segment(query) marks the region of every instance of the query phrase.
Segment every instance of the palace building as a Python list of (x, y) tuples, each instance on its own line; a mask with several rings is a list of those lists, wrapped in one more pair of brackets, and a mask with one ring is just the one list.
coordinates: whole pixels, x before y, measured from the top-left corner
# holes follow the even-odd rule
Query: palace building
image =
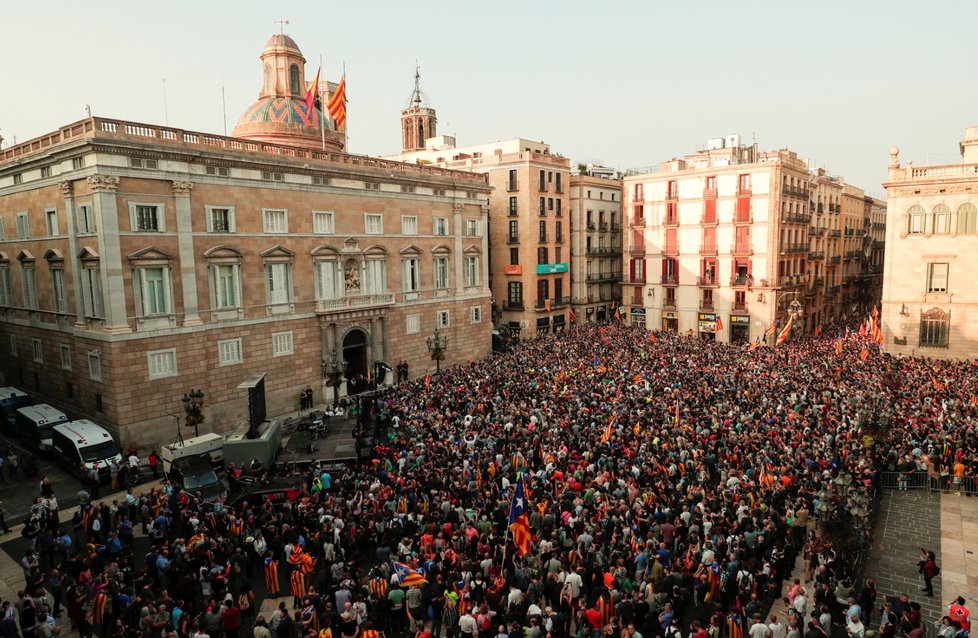
[(378, 374), (377, 362), (407, 363), (411, 378), (435, 370), (427, 345), (436, 329), (445, 347), (443, 366), (479, 359), (492, 350), (487, 228), (490, 187), (485, 175), (348, 154), (345, 135), (319, 107), (307, 112), (304, 58), (292, 38), (277, 33), (261, 53), (263, 82), (257, 102), (246, 109), (230, 137), (93, 116), (0, 151), (0, 366), (5, 385), (16, 386), (76, 416), (90, 418), (113, 429), (122, 444), (146, 447), (173, 440), (175, 414), (183, 415), (181, 397), (192, 388), (205, 392), (203, 431), (225, 431), (246, 421), (249, 410), (242, 383), (263, 377), (268, 415), (297, 410), (301, 390), (312, 385), (316, 401), (332, 399), (323, 373), (340, 371), (349, 379)]

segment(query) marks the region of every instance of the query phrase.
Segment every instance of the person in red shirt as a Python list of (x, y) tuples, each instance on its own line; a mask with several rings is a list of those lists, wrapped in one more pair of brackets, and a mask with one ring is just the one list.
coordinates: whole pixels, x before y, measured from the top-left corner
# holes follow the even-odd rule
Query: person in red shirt
[(970, 631), (970, 611), (964, 606), (966, 602), (964, 598), (959, 596), (956, 600), (949, 604), (949, 616), (952, 621), (958, 622), (965, 631)]

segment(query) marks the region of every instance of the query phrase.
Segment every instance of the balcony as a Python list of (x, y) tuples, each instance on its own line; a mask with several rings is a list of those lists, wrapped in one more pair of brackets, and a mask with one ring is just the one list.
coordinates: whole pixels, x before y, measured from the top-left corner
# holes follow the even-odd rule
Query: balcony
[(818, 251), (816, 252), (808, 252), (808, 260), (813, 261), (825, 261), (825, 255), (824, 251)]
[(625, 283), (632, 284), (644, 285), (646, 282), (646, 275), (634, 275)]
[(508, 301), (503, 303), (503, 311), (516, 311), (520, 312), (524, 311), (524, 303), (521, 301), (516, 302)]
[(814, 228), (816, 227), (810, 227), (809, 231), (809, 235), (815, 237), (821, 237), (825, 236), (827, 228), (823, 227)]
[(520, 240), (518, 236), (510, 235), (509, 235), (507, 239), (507, 243), (512, 244), (518, 244)]
[(804, 285), (806, 277), (806, 275), (789, 275), (780, 277), (779, 282), (781, 287), (794, 287)]
[(598, 225), (598, 230), (603, 232), (608, 230), (608, 224), (605, 222), (600, 222)]
[(838, 256), (829, 257), (826, 262), (830, 265), (836, 265), (840, 264), (842, 260), (841, 256), (836, 255)]
[(667, 227), (679, 226), (678, 215), (666, 215), (663, 221), (663, 225)]
[(730, 282), (730, 287), (738, 287), (753, 286), (753, 278), (751, 275), (747, 275), (741, 276), (735, 275), (731, 277)]
[(618, 223), (611, 223), (610, 228), (611, 232), (620, 232), (621, 230), (621, 225)]
[(708, 215), (707, 214), (703, 214), (700, 221), (701, 225), (714, 225), (718, 224), (718, 220), (716, 214), (712, 214)]
[(516, 180), (509, 180), (507, 184), (507, 192), (515, 192), (519, 190), (518, 181)]
[(718, 194), (716, 188), (704, 188), (703, 193), (703, 199), (716, 199)]
[(809, 247), (807, 243), (791, 243), (782, 245), (781, 250), (781, 254), (796, 254), (803, 253), (807, 252)]
[(595, 231), (596, 227), (594, 223), (589, 221), (590, 222), (587, 222), (585, 227), (587, 231)]
[(716, 276), (709, 277), (697, 277), (697, 285), (701, 287), (706, 287), (710, 288), (719, 286), (719, 280)]
[(666, 309), (672, 309), (672, 310), (676, 309), (676, 301), (673, 297), (673, 299), (666, 298), (663, 302), (663, 308)]
[(783, 186), (782, 191), (785, 196), (802, 198), (807, 199), (810, 197), (809, 191), (801, 188), (789, 186)]
[(731, 248), (731, 254), (734, 256), (748, 256), (753, 254), (752, 248), (749, 243), (743, 244), (735, 244)]
[(711, 300), (701, 300), (699, 306), (701, 310), (710, 310), (710, 311), (714, 310), (714, 302)]
[(631, 222), (631, 226), (635, 228), (644, 228), (646, 224), (644, 216), (639, 218), (632, 218)]
[(663, 275), (660, 280), (660, 283), (664, 285), (679, 285), (679, 279), (678, 275)]
[(837, 229), (830, 229), (828, 232), (828, 236), (831, 237), (838, 238), (842, 236), (841, 230)]
[(318, 314), (325, 314), (353, 309), (358, 309), (370, 307), (389, 306), (393, 304), (396, 296), (392, 293), (385, 294), (371, 294), (346, 296), (333, 299), (322, 299), (316, 300), (315, 312)]
[(622, 251), (620, 247), (615, 246), (607, 247), (602, 246), (596, 247), (593, 246), (586, 249), (586, 255), (604, 255), (609, 256), (620, 255)]
[(718, 250), (716, 244), (705, 244), (701, 245), (700, 254), (705, 255), (714, 255), (714, 256), (718, 254)]
[(629, 255), (645, 255), (645, 246), (644, 242), (639, 244), (633, 244), (629, 246)]
[(885, 228), (885, 223), (873, 222), (870, 227), (874, 230), (884, 230)]
[(585, 280), (589, 283), (595, 282), (616, 281), (620, 280), (622, 275), (621, 271), (610, 272), (588, 273)]
[[(550, 310), (554, 310), (569, 305), (570, 301), (570, 297), (554, 297), (549, 300), (550, 304)], [(536, 301), (535, 310), (540, 311), (547, 311), (546, 304), (546, 299), (538, 299)]]
[(679, 255), (679, 249), (678, 244), (668, 244), (663, 247), (662, 251), (663, 255), (671, 257), (675, 257)]
[(735, 301), (732, 307), (732, 310), (738, 312), (748, 312), (748, 307), (746, 301)]
[(811, 220), (811, 215), (807, 214), (787, 214), (782, 216), (782, 223), (788, 223), (809, 224)]
[(813, 279), (812, 283), (812, 287), (815, 288), (820, 288), (824, 286), (824, 278), (820, 277), (817, 277)]

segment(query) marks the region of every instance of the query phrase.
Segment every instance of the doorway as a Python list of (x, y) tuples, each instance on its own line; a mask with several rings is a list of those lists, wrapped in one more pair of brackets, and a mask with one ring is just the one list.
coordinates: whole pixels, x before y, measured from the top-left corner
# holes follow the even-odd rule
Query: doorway
[(347, 379), (356, 379), (360, 377), (365, 377), (367, 372), (367, 335), (361, 329), (353, 329), (343, 339), (342, 349), (343, 359), (347, 363), (346, 373)]

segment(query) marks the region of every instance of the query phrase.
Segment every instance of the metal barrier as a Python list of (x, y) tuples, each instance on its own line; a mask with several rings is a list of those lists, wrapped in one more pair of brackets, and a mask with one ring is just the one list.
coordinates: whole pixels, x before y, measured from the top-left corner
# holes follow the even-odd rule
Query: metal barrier
[(909, 490), (923, 489), (929, 487), (929, 481), (927, 471), (900, 472), (894, 471), (885, 471), (881, 473), (881, 487), (884, 489)]
[(960, 482), (955, 483), (955, 477), (943, 474), (938, 478), (933, 478), (929, 479), (929, 487), (931, 492), (940, 492), (961, 494), (974, 495), (978, 494), (978, 484), (974, 477), (967, 476), (961, 477)]

